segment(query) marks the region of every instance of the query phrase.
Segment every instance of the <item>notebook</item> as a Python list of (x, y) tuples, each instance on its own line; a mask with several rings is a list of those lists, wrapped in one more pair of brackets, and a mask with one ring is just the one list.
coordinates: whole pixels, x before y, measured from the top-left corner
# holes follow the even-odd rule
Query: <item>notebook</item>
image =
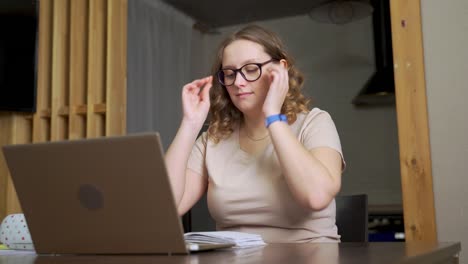
[(230, 247), (233, 243), (219, 244), (205, 244), (185, 243), (182, 225), (177, 211), (165, 165), (161, 142), (158, 132), (123, 136), (29, 144), (4, 146), (3, 151), (37, 253), (42, 254), (185, 254), (191, 251)]
[(234, 248), (241, 248), (262, 246), (266, 245), (261, 236), (257, 234), (245, 233), (246, 232), (224, 231), (212, 231), (210, 232), (192, 232), (184, 234), (185, 241), (190, 242), (207, 244), (214, 243), (212, 244), (228, 243), (235, 244)]

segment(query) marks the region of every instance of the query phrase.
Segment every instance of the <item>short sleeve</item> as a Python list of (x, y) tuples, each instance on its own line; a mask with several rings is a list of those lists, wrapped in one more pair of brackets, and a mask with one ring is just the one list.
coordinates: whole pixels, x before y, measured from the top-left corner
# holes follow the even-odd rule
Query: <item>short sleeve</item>
[(300, 132), (300, 139), (306, 149), (310, 150), (315, 148), (322, 147), (328, 147), (333, 149), (337, 151), (341, 155), (343, 164), (343, 170), (345, 167), (345, 163), (338, 133), (335, 125), (330, 115), (326, 112), (315, 108), (306, 116)]
[(187, 163), (187, 168), (192, 170), (200, 175), (204, 176), (206, 173), (205, 159), (206, 155), (207, 137), (207, 132), (203, 132), (201, 136), (199, 136), (195, 143), (193, 147)]

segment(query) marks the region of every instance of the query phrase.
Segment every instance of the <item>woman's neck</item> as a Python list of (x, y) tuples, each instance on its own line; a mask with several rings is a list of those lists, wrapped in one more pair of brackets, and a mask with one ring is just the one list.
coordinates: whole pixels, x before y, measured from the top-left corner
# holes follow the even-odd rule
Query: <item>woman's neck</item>
[(254, 141), (259, 140), (265, 139), (268, 135), (268, 131), (266, 127), (265, 128), (264, 118), (265, 120), (263, 113), (255, 115), (244, 115), (243, 117), (242, 128), (247, 137)]

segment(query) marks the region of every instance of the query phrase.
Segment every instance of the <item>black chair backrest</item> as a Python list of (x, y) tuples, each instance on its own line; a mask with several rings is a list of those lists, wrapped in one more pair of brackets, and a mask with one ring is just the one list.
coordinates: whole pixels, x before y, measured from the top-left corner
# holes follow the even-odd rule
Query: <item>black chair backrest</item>
[(338, 233), (341, 237), (342, 242), (368, 242), (368, 198), (366, 194), (358, 194), (356, 195), (340, 195), (335, 198), (336, 204), (336, 224), (338, 229)]

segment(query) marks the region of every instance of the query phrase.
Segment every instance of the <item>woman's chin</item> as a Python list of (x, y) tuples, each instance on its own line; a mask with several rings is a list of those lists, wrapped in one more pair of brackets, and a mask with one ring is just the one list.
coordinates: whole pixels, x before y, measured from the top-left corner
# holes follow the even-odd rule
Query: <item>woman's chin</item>
[(261, 106), (257, 106), (256, 104), (244, 102), (236, 102), (235, 105), (238, 109), (238, 110), (244, 114), (248, 114), (249, 113), (253, 114), (259, 111), (261, 111)]

